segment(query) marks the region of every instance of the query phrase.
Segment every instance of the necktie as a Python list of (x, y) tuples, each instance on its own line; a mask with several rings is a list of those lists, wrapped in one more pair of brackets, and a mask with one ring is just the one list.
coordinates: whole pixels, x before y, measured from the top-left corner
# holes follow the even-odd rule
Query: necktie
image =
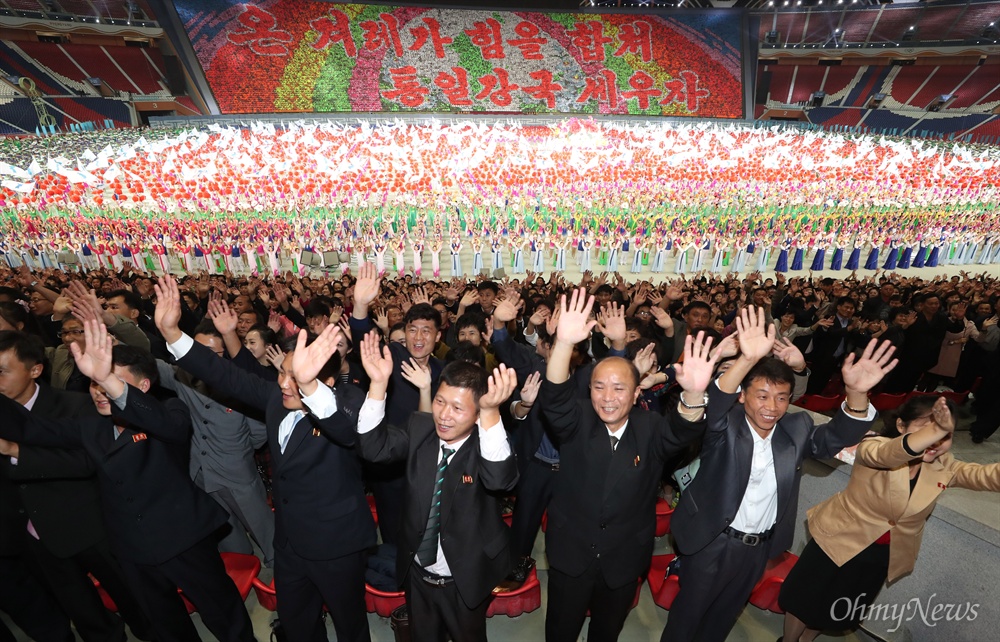
[(619, 438), (613, 435), (609, 435), (612, 451), (613, 453), (616, 449), (617, 445), (619, 441)]
[(427, 567), (434, 564), (437, 558), (437, 551), (440, 528), (441, 506), (441, 498), (445, 476), (449, 463), (449, 457), (456, 451), (442, 445), (442, 459), (437, 470), (437, 478), (431, 500), (427, 524), (424, 535), (417, 552), (417, 560), (422, 567)]

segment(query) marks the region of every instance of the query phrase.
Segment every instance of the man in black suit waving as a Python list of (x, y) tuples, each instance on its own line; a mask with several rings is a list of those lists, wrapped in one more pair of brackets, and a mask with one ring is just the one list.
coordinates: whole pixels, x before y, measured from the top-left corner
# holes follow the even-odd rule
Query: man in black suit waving
[(766, 323), (763, 309), (744, 309), (736, 320), (740, 354), (729, 369), (709, 388), (708, 423), (697, 477), (683, 493), (671, 525), (680, 555), (680, 592), (674, 602), (660, 642), (723, 641), (731, 630), (770, 558), (782, 553), (792, 544), (803, 458), (830, 458), (845, 447), (858, 443), (869, 429), (876, 414), (866, 394), (895, 366), (891, 343), (871, 341), (859, 359), (852, 353), (846, 357), (841, 372), (848, 396), (831, 422), (816, 426), (808, 412), (787, 414), (795, 377), (794, 370), (806, 368), (800, 353), (792, 361), (797, 367), (769, 357), (775, 346), (775, 326)]
[(191, 430), (189, 410), (183, 403), (172, 398), (163, 404), (147, 393), (158, 373), (151, 354), (131, 346), (113, 346), (104, 324), (93, 318), (85, 323), (86, 351), (74, 344), (71, 349), (80, 372), (91, 380), (91, 394), (101, 418), (64, 420), (42, 418), (0, 395), (0, 411), (7, 419), (0, 424), (0, 452), (9, 453), (10, 443), (83, 449), (97, 468), (105, 520), (115, 554), (119, 557), (126, 578), (148, 614), (156, 640), (188, 641), (200, 639), (176, 590), (180, 588), (199, 609), (204, 624), (222, 642), (250, 642), (254, 639), (249, 617), (234, 583), (225, 572), (214, 534), (226, 521), (224, 511), (189, 479), (186, 467)]
[(379, 350), (377, 336), (368, 333), (361, 346), (362, 362), (371, 381), (368, 397), (359, 415), (360, 452), (367, 461), (406, 461), (405, 503), (397, 559), (397, 579), (405, 586), (414, 640), (442, 642), (449, 638), (465, 642), (486, 641), (486, 612), (492, 590), (510, 569), (508, 529), (502, 520), (497, 499), (489, 492), (510, 492), (518, 480), (517, 467), (498, 409), (517, 387), (514, 371), (502, 366), (489, 375), (477, 365), (457, 361), (445, 367), (432, 403), (432, 414), (413, 412), (406, 426), (390, 426), (385, 419), (386, 390), (393, 371), (393, 358), (388, 347)]
[[(677, 365), (677, 380), (684, 389), (681, 401), (690, 405), (671, 412), (670, 418), (635, 407), (639, 393), (639, 374), (632, 363), (620, 357), (608, 357), (597, 364), (590, 378), (590, 400), (579, 400), (569, 370), (573, 346), (587, 339), (596, 322), (589, 317), (595, 299), (582, 288), (574, 292), (568, 307), (565, 295), (540, 395), (543, 415), (559, 445), (561, 467), (548, 513), (546, 548), (550, 563), (546, 625), (546, 641), (576, 641), (589, 608), (591, 619), (587, 639), (597, 642), (617, 640), (634, 598), (638, 583), (649, 567), (655, 538), (655, 504), (665, 461), (701, 435), (705, 425), (701, 408), (717, 356), (710, 356), (710, 338), (686, 336), (683, 365)], [(604, 328), (616, 334), (625, 328), (610, 327), (611, 322), (624, 325), (624, 317), (607, 318)]]
[(337, 353), (338, 325), (329, 325), (318, 338), (307, 345), (306, 332), (302, 330), (292, 351), (286, 352), (277, 383), (262, 379), (219, 357), (180, 331), (181, 303), (178, 288), (170, 276), (164, 276), (157, 285), (156, 322), (179, 367), (210, 385), (265, 413), (267, 437), (274, 463), (273, 496), (275, 511), (275, 587), (278, 598), (278, 614), (290, 640), (297, 642), (324, 642), (327, 638), (322, 615), (323, 604), (329, 609), (339, 641), (359, 642), (371, 639), (363, 596), (367, 549), (375, 544), (375, 525), (364, 496), (360, 463), (355, 452), (357, 412), (363, 402), (362, 393), (351, 386), (332, 389), (341, 365)]

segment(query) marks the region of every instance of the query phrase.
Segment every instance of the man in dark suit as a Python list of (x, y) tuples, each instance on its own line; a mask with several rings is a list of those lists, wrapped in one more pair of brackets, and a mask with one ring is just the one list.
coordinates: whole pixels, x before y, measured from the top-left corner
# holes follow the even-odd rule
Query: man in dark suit
[[(392, 401), (387, 406), (387, 420), (394, 425), (404, 425), (412, 412), (419, 410), (420, 390), (404, 377), (402, 366), (404, 362), (430, 371), (432, 384), (431, 395), (436, 393), (437, 382), (443, 366), (443, 362), (432, 355), (441, 337), (441, 314), (427, 302), (420, 302), (413, 305), (404, 316), (405, 344), (390, 343), (395, 366), (388, 390)], [(383, 543), (396, 544), (404, 508), (402, 499), (405, 480), (404, 467), (400, 461), (389, 464), (368, 465), (365, 469), (366, 478), (373, 491)], [(374, 264), (366, 263), (361, 266), (354, 290), (354, 307), (349, 321), (354, 340), (359, 342), (373, 327), (368, 315), (370, 306), (379, 296), (381, 279)]]
[(876, 413), (868, 401), (868, 393), (894, 365), (891, 343), (870, 342), (859, 360), (849, 353), (841, 370), (848, 397), (831, 422), (816, 426), (807, 412), (786, 415), (795, 379), (792, 366), (770, 357), (775, 345), (775, 325), (766, 323), (763, 309), (747, 308), (737, 319), (740, 355), (708, 391), (708, 428), (703, 443), (700, 468), (692, 484), (683, 492), (671, 525), (680, 555), (680, 592), (673, 604), (661, 642), (725, 641), (769, 559), (785, 551), (792, 544), (803, 458), (830, 458), (846, 446), (858, 443), (870, 427)]
[(371, 639), (363, 596), (367, 549), (376, 543), (374, 522), (364, 495), (360, 464), (355, 452), (357, 412), (363, 402), (362, 393), (350, 386), (333, 390), (325, 382), (334, 382), (340, 365), (335, 355), (340, 327), (331, 325), (307, 347), (304, 330), (284, 360), (277, 384), (261, 379), (220, 358), (179, 330), (181, 298), (175, 282), (167, 275), (157, 285), (156, 321), (179, 367), (212, 386), (265, 413), (267, 437), (273, 460), (273, 501), (275, 508), (275, 588), (278, 595), (278, 614), (291, 641), (311, 642), (327, 640), (322, 614), (324, 603), (332, 615), (338, 640), (354, 642)]
[(104, 324), (92, 319), (85, 324), (86, 352), (72, 346), (78, 369), (92, 381), (91, 394), (100, 417), (90, 420), (52, 420), (33, 415), (14, 402), (0, 397), (0, 412), (10, 419), (0, 425), (0, 453), (9, 454), (19, 443), (83, 449), (98, 471), (104, 514), (112, 544), (128, 582), (149, 616), (155, 638), (163, 640), (196, 640), (200, 639), (177, 592), (179, 587), (198, 608), (205, 626), (221, 641), (253, 641), (253, 631), (244, 605), (218, 554), (213, 533), (225, 523), (225, 512), (189, 479), (186, 462), (191, 430), (188, 409), (177, 399), (160, 403), (147, 392), (156, 378), (155, 362), (149, 353), (129, 346), (113, 346)]
[(517, 387), (514, 371), (502, 366), (489, 375), (478, 365), (457, 361), (445, 367), (430, 413), (412, 413), (406, 427), (390, 425), (386, 420), (385, 405), (387, 386), (395, 366), (388, 345), (380, 351), (377, 336), (368, 334), (361, 346), (362, 361), (371, 382), (367, 399), (359, 414), (360, 452), (369, 461), (406, 461), (405, 505), (397, 558), (397, 580), (405, 587), (413, 640), (440, 642), (450, 639), (470, 642), (486, 640), (486, 612), (493, 589), (510, 569), (508, 529), (501, 518), (497, 499), (490, 492), (511, 492), (518, 479), (517, 467), (498, 409)]
[[(0, 458), (0, 475), (16, 484), (20, 508), (29, 520), (21, 532), (30, 564), (71, 618), (77, 631), (85, 641), (107, 640), (117, 642), (125, 638), (123, 622), (116, 615), (106, 610), (88, 573), (96, 577), (119, 607), (119, 611), (139, 638), (149, 639), (149, 622), (129, 588), (108, 541), (104, 525), (95, 466), (86, 452), (78, 449), (47, 448), (24, 445), (9, 457)], [(33, 415), (50, 419), (90, 418), (97, 416), (90, 396), (56, 389), (36, 382), (43, 367), (44, 347), (36, 338), (18, 332), (0, 333), (0, 359), (4, 381), (0, 386), (0, 393), (27, 408)]]
[(813, 394), (821, 393), (829, 382), (830, 378), (848, 355), (854, 351), (855, 347), (866, 343), (869, 337), (863, 332), (860, 318), (856, 316), (856, 302), (849, 297), (840, 297), (834, 304), (835, 313), (831, 318), (833, 323), (827, 327), (822, 325), (813, 333), (812, 350), (809, 355), (811, 372), (807, 392)]
[[(595, 299), (582, 288), (574, 292), (568, 307), (565, 296), (540, 395), (543, 415), (559, 445), (561, 467), (549, 509), (546, 549), (550, 563), (546, 625), (546, 641), (576, 641), (589, 609), (591, 618), (587, 639), (598, 641), (616, 640), (624, 624), (641, 578), (649, 568), (655, 536), (655, 504), (665, 461), (699, 437), (705, 428), (700, 407), (717, 357), (709, 357), (710, 340), (687, 336), (683, 365), (678, 367), (677, 378), (694, 409), (683, 408), (688, 420), (673, 410), (669, 418), (634, 407), (639, 395), (639, 375), (632, 363), (620, 357), (609, 357), (597, 364), (590, 378), (590, 400), (579, 399), (569, 371), (573, 346), (587, 338), (596, 321), (589, 319)], [(624, 335), (624, 317), (605, 317), (604, 334)]]

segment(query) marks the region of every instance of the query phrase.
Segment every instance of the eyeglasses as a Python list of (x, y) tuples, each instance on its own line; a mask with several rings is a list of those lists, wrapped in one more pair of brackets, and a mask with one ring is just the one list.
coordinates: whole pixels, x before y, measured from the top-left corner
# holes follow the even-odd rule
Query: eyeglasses
[(61, 338), (68, 335), (72, 336), (75, 335), (84, 335), (84, 329), (72, 329), (70, 330), (65, 330), (57, 332), (57, 337)]

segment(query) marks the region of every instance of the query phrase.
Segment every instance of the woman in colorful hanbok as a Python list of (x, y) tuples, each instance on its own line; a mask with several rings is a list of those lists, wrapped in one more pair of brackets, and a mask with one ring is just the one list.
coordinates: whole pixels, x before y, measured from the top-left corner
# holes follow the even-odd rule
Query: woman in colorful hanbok
[(476, 276), (480, 275), (483, 268), (483, 242), (480, 236), (474, 236), (472, 244), (473, 252), (473, 275)]
[(704, 269), (709, 248), (711, 244), (711, 239), (707, 237), (699, 240), (695, 246), (694, 258), (692, 266), (692, 271), (697, 272)]
[(879, 248), (877, 243), (873, 238), (870, 242), (871, 246), (869, 252), (864, 268), (868, 270), (878, 270), (879, 268), (878, 260), (879, 252)]
[(535, 235), (532, 235), (530, 243), (532, 266), (532, 272), (539, 274), (544, 271), (544, 240)]
[(463, 277), (463, 272), (461, 260), (461, 254), (462, 244), (458, 236), (452, 236), (450, 245), (451, 265), (451, 276), (459, 278)]
[(613, 273), (618, 271), (619, 260), (623, 245), (623, 242), (621, 238), (617, 236), (613, 236), (609, 243), (608, 271)]
[(512, 270), (514, 274), (525, 274), (525, 267), (524, 250), (526, 246), (526, 242), (524, 236), (518, 236), (513, 239), (513, 251)]
[(642, 260), (645, 247), (642, 239), (636, 238), (632, 243), (633, 256), (632, 258), (630, 272), (634, 274), (639, 274), (642, 270)]
[(887, 252), (886, 259), (882, 267), (883, 270), (891, 271), (896, 270), (899, 251), (895, 237), (890, 237), (889, 242), (889, 247)]
[(580, 251), (580, 259), (579, 263), (581, 272), (585, 272), (591, 270), (592, 254), (593, 242), (588, 235), (580, 239), (578, 247)]
[(665, 264), (666, 255), (670, 248), (670, 244), (664, 235), (660, 235), (656, 242), (656, 249), (653, 263), (652, 272), (658, 274), (663, 272)]
[(816, 239), (815, 247), (816, 249), (811, 263), (810, 270), (816, 272), (823, 270), (825, 267), (825, 258), (826, 248), (830, 240), (828, 237), (820, 237)]
[(786, 237), (781, 243), (780, 249), (774, 269), (775, 273), (783, 273), (788, 271), (788, 256), (792, 243), (790, 237)]
[(803, 267), (805, 255), (805, 249), (802, 243), (801, 237), (796, 236), (793, 240), (794, 253), (791, 266), (791, 270), (796, 271), (801, 271)]
[(725, 254), (728, 248), (728, 244), (722, 238), (717, 238), (714, 242), (712, 266), (711, 267), (711, 272), (716, 273), (722, 272), (724, 259)]
[[(435, 279), (440, 277), (440, 255), (442, 248), (442, 243), (440, 238), (435, 238), (431, 244), (432, 275)], [(419, 276), (419, 271), (416, 271), (416, 276)]]
[(502, 269), (504, 264), (503, 263), (502, 250), (503, 242), (499, 233), (495, 233), (492, 237), (491, 241), (492, 259), (492, 268), (494, 271)]

